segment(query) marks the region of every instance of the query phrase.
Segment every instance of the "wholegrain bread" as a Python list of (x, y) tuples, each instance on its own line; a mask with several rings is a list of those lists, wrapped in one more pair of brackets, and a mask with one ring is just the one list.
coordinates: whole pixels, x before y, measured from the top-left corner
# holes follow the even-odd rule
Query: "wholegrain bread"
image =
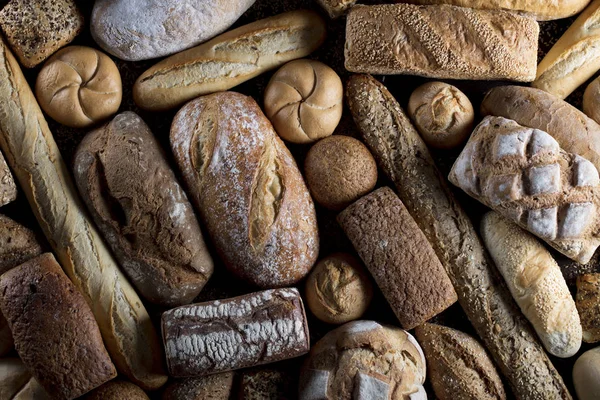
[(368, 75), (355, 75), (350, 78), (347, 87), (347, 95), (352, 115), (365, 141), (378, 161), (381, 168), (394, 183), (403, 202), (427, 238), (449, 275), (457, 293), (460, 304), (501, 371), (508, 379), (517, 397), (531, 400), (562, 399), (572, 399), (561, 377), (552, 364), (528, 323), (520, 312), (484, 248), (469, 218), (456, 199), (437, 168), (426, 146), (397, 101), (381, 83)]
[(163, 110), (176, 107), (198, 96), (226, 90), (294, 59), (305, 57), (319, 47), (325, 39), (325, 23), (319, 15), (312, 11), (298, 10), (260, 20), (225, 33), (201, 45), (174, 55), (158, 63), (143, 73), (136, 81), (133, 90), (134, 99), (137, 105), (148, 110)]
[(147, 389), (155, 389), (163, 385), (167, 378), (163, 373), (162, 352), (156, 331), (142, 302), (119, 268), (85, 212), (54, 139), (30, 88), (18, 64), (2, 40), (0, 42), (0, 147), (20, 184), (42, 229), (57, 255), (65, 272), (85, 297), (97, 320), (108, 350), (119, 371), (136, 383)]
[(434, 6), (418, 6), (407, 4), (388, 4), (372, 6), (354, 6), (347, 16), (345, 55), (345, 66), (349, 71), (376, 74), (404, 74), (446, 79), (492, 80), (501, 79), (527, 82), (534, 81), (536, 72), (539, 26), (535, 20), (509, 12), (478, 10), (444, 5)]
[(4, 215), (0, 215), (0, 275), (24, 262), (41, 254), (42, 248), (36, 236), (31, 230), (8, 217)]
[(600, 341), (600, 274), (596, 273), (584, 274), (577, 277), (576, 283), (577, 289), (576, 300), (576, 304), (580, 317), (583, 330), (583, 341), (587, 343), (595, 343)]
[(200, 377), (179, 379), (171, 381), (166, 387), (162, 396), (162, 400), (230, 400), (232, 396), (232, 390), (234, 386), (234, 372), (229, 371)]

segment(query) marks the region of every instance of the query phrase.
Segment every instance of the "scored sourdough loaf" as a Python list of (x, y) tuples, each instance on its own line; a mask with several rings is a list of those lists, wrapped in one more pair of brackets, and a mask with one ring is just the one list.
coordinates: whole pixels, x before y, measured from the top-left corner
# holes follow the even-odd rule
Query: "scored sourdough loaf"
[(291, 60), (307, 56), (319, 47), (324, 41), (326, 32), (325, 22), (316, 12), (305, 10), (298, 10), (263, 19), (225, 33), (201, 45), (174, 55), (158, 63), (143, 73), (136, 81), (133, 88), (133, 96), (137, 105), (144, 109), (157, 111), (174, 108), (198, 96), (227, 90)]
[(189, 303), (199, 294), (213, 272), (213, 261), (204, 242), (201, 230), (192, 207), (178, 182), (159, 144), (150, 129), (138, 115), (132, 112), (125, 112), (118, 115), (109, 123), (89, 133), (78, 146), (74, 156), (74, 176), (81, 195), (100, 231), (128, 276), (143, 297), (151, 302), (167, 306), (176, 306)]
[(458, 299), (447, 274), (427, 240), (398, 197), (390, 188), (384, 187), (373, 192), (355, 202), (338, 215), (338, 221), (347, 236), (350, 240), (386, 298), (403, 328), (412, 329), (445, 310)]
[(538, 67), (536, 80), (532, 84), (532, 86), (553, 94), (562, 99), (570, 95), (574, 90), (593, 76), (600, 68), (600, 52), (598, 48), (600, 41), (600, 0), (594, 0), (553, 46), (540, 63)]
[(119, 371), (144, 389), (155, 389), (163, 385), (167, 378), (163, 372), (162, 350), (155, 329), (141, 300), (120, 270), (90, 219), (86, 215), (68, 171), (48, 126), (31, 90), (18, 64), (2, 40), (0, 38), (0, 145), (21, 186), (42, 229), (57, 255), (65, 272), (86, 298), (97, 320), (108, 350)]
[(468, 194), (540, 238), (568, 257), (582, 264), (587, 264), (600, 244), (600, 219), (597, 211), (600, 207), (600, 179), (598, 170), (591, 162), (580, 156), (565, 152), (551, 136), (542, 130), (523, 127), (510, 119), (487, 116), (476, 128), (452, 168), (448, 180)]
[(300, 356), (307, 353), (310, 348), (309, 331), (301, 296), (296, 288), (286, 288), (262, 291), (232, 298), (182, 306), (163, 313), (161, 324), (168, 368), (172, 377), (189, 377), (205, 375), (270, 363)]
[(386, 4), (388, 5), (364, 6), (358, 5), (352, 8), (347, 18), (345, 54), (345, 66), (349, 71), (377, 74), (406, 74), (445, 79), (493, 80), (500, 79), (528, 82), (533, 81), (536, 73), (539, 27), (536, 21), (531, 18), (504, 11), (476, 10), (446, 5), (432, 6), (418, 6), (407, 4)]
[(549, 252), (538, 240), (496, 212), (489, 212), (483, 218), (481, 224), (481, 235), (486, 246), (507, 284), (515, 300), (536, 331), (547, 351), (556, 357), (567, 358), (575, 355), (581, 346), (582, 336), (582, 327), (576, 306), (560, 268)]
[(347, 84), (347, 96), (352, 115), (363, 137), (378, 161), (381, 168), (394, 183), (401, 199), (430, 242), (449, 275), (457, 293), (460, 304), (502, 372), (508, 379), (517, 397), (524, 399), (546, 400), (551, 399), (572, 399), (561, 377), (552, 364), (528, 323), (519, 310), (485, 250), (469, 218), (455, 198), (446, 181), (437, 168), (425, 144), (398, 103), (387, 89), (373, 77), (366, 75), (353, 75)]
[(182, 108), (173, 120), (170, 137), (172, 149), (194, 204), (197, 208), (217, 250), (229, 270), (239, 277), (259, 287), (268, 288), (288, 286), (297, 282), (309, 273), (318, 256), (319, 244), (318, 230), (314, 205), (293, 157), (279, 138), (255, 101), (251, 98), (235, 92), (223, 92), (197, 98)]

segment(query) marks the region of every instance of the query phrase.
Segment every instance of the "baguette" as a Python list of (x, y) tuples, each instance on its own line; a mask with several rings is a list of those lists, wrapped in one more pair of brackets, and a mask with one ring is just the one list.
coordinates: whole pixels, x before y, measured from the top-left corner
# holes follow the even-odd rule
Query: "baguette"
[(574, 90), (593, 76), (600, 68), (600, 0), (594, 0), (553, 46), (538, 66), (536, 80), (532, 83), (533, 87), (538, 88), (553, 94), (562, 99), (570, 95)]
[(41, 111), (19, 66), (4, 42), (0, 39), (0, 145), (33, 210), (40, 225), (66, 273), (87, 300), (98, 322), (105, 344), (118, 370), (139, 385), (147, 389), (155, 389), (163, 385), (167, 378), (163, 373), (162, 353), (158, 337), (147, 312), (138, 296), (121, 272), (99, 235), (84, 211), (61, 155)]
[(568, 152), (577, 154), (590, 161), (600, 170), (600, 125), (566, 102), (549, 93), (539, 89), (516, 86), (504, 86), (494, 88), (487, 93), (481, 105), (481, 112), (483, 116), (489, 115), (500, 116), (513, 120), (520, 125), (541, 130), (551, 135), (558, 143), (562, 149)]
[(573, 356), (581, 348), (582, 328), (576, 306), (559, 266), (544, 246), (531, 235), (496, 212), (489, 212), (483, 218), (481, 225), (481, 233), (486, 246), (507, 284), (515, 300), (536, 331), (548, 352), (557, 357), (565, 358)]
[(158, 63), (142, 74), (134, 84), (133, 94), (136, 104), (145, 110), (164, 110), (176, 107), (198, 96), (227, 90), (291, 60), (307, 56), (319, 47), (324, 41), (326, 29), (323, 19), (315, 12), (303, 10), (286, 13), (254, 22), (223, 34), (201, 45), (174, 55)]
[(401, 74), (418, 75), (432, 78), (486, 80), (502, 79), (529, 82), (535, 79), (539, 30), (537, 22), (530, 18), (503, 11), (476, 10), (445, 5), (437, 6), (418, 6), (407, 4), (390, 4), (373, 6), (354, 6), (348, 15), (346, 29), (345, 66), (349, 71), (377, 74)]
[(518, 398), (531, 400), (562, 399), (572, 399), (561, 377), (553, 366), (526, 320), (519, 311), (485, 251), (469, 219), (456, 200), (436, 166), (425, 144), (398, 103), (384, 86), (368, 75), (356, 75), (350, 78), (347, 88), (347, 93), (350, 110), (361, 133), (383, 170), (395, 184), (401, 199), (431, 244), (448, 273), (458, 295), (459, 302), (500, 369), (507, 378)]

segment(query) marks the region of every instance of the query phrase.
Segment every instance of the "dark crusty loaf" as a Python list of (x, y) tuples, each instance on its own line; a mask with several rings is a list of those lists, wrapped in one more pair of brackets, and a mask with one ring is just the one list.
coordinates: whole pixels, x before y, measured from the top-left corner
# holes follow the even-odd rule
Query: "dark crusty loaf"
[(411, 329), (421, 324), (444, 310), (458, 300), (447, 274), (427, 240), (396, 194), (390, 188), (381, 188), (362, 198), (338, 215), (338, 221), (377, 283), (404, 329)]
[(13, 177), (8, 166), (4, 157), (0, 151), (0, 207), (1, 207), (13, 201), (17, 198), (17, 188)]
[(162, 400), (228, 400), (231, 398), (232, 388), (234, 384), (234, 372), (229, 371), (200, 377), (179, 379), (171, 381), (164, 390)]
[(200, 228), (191, 205), (167, 162), (166, 158), (149, 128), (139, 116), (132, 112), (126, 112), (116, 116), (111, 122), (89, 133), (80, 144), (74, 156), (74, 176), (81, 195), (97, 225), (125, 271), (140, 293), (149, 301), (168, 306), (175, 306), (189, 303), (196, 297), (212, 274), (213, 262), (204, 242)]
[(289, 151), (278, 137), (258, 105), (252, 98), (233, 92), (223, 92), (197, 98), (184, 106), (175, 117), (171, 129), (171, 146), (194, 204), (197, 208), (218, 252), (228, 268), (239, 277), (262, 288), (284, 287), (296, 283), (309, 272), (317, 258), (319, 245), (315, 208), (299, 170)]
[(149, 398), (142, 389), (130, 382), (121, 380), (114, 380), (104, 384), (91, 392), (82, 399), (85, 400), (149, 400)]
[(108, 381), (116, 376), (116, 370), (104, 346), (97, 323), (86, 301), (66, 276), (51, 253), (46, 253), (7, 272), (0, 277), (0, 309), (6, 317), (14, 337), (16, 349), (24, 363), (43, 387), (57, 399), (72, 399), (82, 395)]
[(572, 399), (561, 377), (552, 364), (527, 321), (520, 312), (484, 248), (470, 220), (451, 192), (444, 178), (438, 170), (425, 144), (398, 103), (384, 86), (372, 77), (365, 75), (356, 75), (351, 77), (347, 87), (348, 100), (352, 114), (363, 137), (384, 171), (393, 181), (403, 202), (430, 242), (449, 275), (457, 292), (460, 304), (501, 370), (508, 379), (517, 397), (531, 400)]
[(346, 28), (345, 67), (350, 71), (378, 74), (408, 74), (447, 79), (477, 79), (488, 80), (503, 79), (529, 82), (534, 80), (536, 75), (539, 26), (535, 20), (509, 12), (480, 10), (445, 5), (421, 6), (406, 4), (390, 4), (371, 6), (354, 6), (348, 16)]
[(263, 291), (233, 298), (183, 306), (165, 312), (162, 316), (162, 329), (168, 367), (171, 375), (175, 377), (184, 377), (197, 376), (248, 367), (300, 356), (309, 351), (309, 331), (301, 298), (296, 288)]

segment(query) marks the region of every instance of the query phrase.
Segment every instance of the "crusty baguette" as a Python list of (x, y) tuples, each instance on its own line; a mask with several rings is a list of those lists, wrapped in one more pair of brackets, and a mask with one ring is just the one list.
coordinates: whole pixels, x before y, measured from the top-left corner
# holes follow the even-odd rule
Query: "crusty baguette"
[(227, 90), (291, 60), (304, 57), (311, 53), (322, 44), (325, 38), (325, 24), (322, 18), (314, 12), (305, 10), (298, 10), (263, 19), (225, 33), (201, 45), (174, 55), (158, 63), (142, 74), (137, 80), (133, 89), (134, 100), (139, 107), (149, 110), (163, 110), (176, 107), (197, 96)]
[(4, 43), (0, 39), (0, 145), (34, 212), (47, 238), (57, 255), (64, 270), (89, 303), (97, 320), (108, 351), (119, 371), (144, 388), (154, 389), (163, 385), (167, 378), (163, 373), (162, 352), (156, 331), (140, 299), (120, 270), (84, 211), (58, 148), (31, 90), (17, 62)]
[(600, 0), (594, 0), (554, 45), (541, 62), (538, 67), (536, 79), (531, 86), (547, 91), (562, 99), (570, 95), (574, 90), (593, 76), (600, 68)]
[(539, 21), (553, 20), (567, 18), (578, 13), (586, 7), (590, 0), (565, 0), (543, 1), (519, 0), (405, 0), (408, 3), (424, 5), (441, 4), (447, 4), (478, 9), (488, 9), (507, 10), (529, 15), (536, 18)]
[(576, 307), (560, 268), (549, 252), (536, 238), (496, 212), (489, 212), (483, 218), (481, 225), (482, 238), (496, 265), (503, 276), (514, 298), (524, 314), (533, 326), (548, 352), (558, 357), (566, 358), (574, 355), (581, 348), (582, 328)]
[(350, 78), (347, 88), (348, 100), (353, 117), (364, 138), (383, 170), (395, 184), (401, 199), (419, 226), (425, 234), (448, 273), (456, 290), (460, 304), (502, 371), (509, 381), (518, 398), (533, 400), (560, 399), (572, 399), (561, 377), (553, 366), (526, 320), (516, 306), (479, 239), (468, 217), (456, 200), (436, 166), (425, 144), (398, 103), (384, 86), (368, 75), (356, 75)]
[(346, 29), (345, 66), (350, 71), (377, 74), (405, 74), (447, 79), (493, 80), (501, 79), (530, 82), (535, 79), (539, 30), (538, 23), (531, 18), (504, 11), (476, 10), (446, 5), (418, 6), (407, 4), (390, 4), (373, 6), (354, 6), (348, 14)]
[(594, 121), (573, 106), (551, 94), (539, 89), (517, 86), (502, 86), (494, 88), (487, 93), (481, 105), (481, 114), (486, 115), (501, 116), (515, 121), (520, 125), (541, 130), (551, 135), (559, 144), (563, 150), (580, 155), (590, 161), (600, 170), (600, 126)]

